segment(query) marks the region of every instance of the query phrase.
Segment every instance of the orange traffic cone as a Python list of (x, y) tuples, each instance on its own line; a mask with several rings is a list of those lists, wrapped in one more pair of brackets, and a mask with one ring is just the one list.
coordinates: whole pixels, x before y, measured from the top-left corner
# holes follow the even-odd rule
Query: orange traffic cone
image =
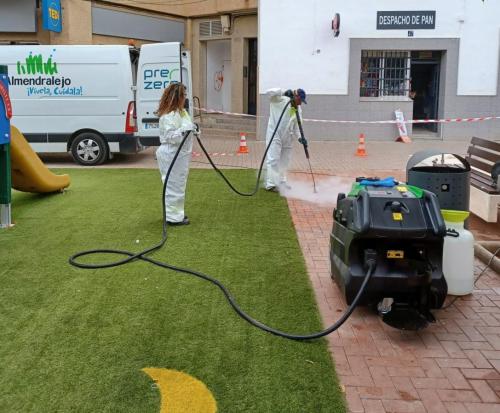
[(248, 154), (249, 152), (246, 141), (246, 136), (244, 133), (240, 133), (240, 144), (239, 149), (237, 153), (240, 154)]
[(356, 153), (355, 155), (359, 157), (363, 157), (367, 156), (365, 145), (365, 136), (362, 132), (359, 136), (359, 141)]

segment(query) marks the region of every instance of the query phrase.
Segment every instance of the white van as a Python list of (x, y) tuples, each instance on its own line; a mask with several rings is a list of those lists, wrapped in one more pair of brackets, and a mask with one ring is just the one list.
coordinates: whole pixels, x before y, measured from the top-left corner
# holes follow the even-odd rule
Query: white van
[(139, 49), (118, 45), (10, 45), (0, 46), (0, 64), (7, 64), (13, 113), (12, 123), (21, 130), (36, 152), (70, 152), (75, 161), (83, 165), (95, 165), (105, 162), (114, 153), (135, 153), (143, 149), (145, 145), (159, 145), (158, 120), (154, 114), (163, 91), (171, 82), (182, 82), (186, 84), (191, 102), (191, 74), (189, 53), (181, 50), (181, 43), (158, 43), (143, 46)]

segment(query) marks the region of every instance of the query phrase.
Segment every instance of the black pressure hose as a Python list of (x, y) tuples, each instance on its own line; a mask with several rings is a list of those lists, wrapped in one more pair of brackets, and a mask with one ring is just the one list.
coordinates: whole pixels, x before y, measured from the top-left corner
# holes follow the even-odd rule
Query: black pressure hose
[(234, 186), (224, 174), (216, 165), (212, 160), (204, 146), (199, 137), (197, 135), (197, 140), (201, 148), (208, 160), (213, 169), (217, 172), (226, 183), (232, 191), (239, 195), (247, 197), (253, 196), (258, 192), (261, 174), (262, 174), (263, 167), (267, 154), (274, 139), (281, 122), (286, 110), (291, 104), (291, 100), (289, 100), (283, 109), (281, 113), (276, 126), (274, 130), (270, 140), (267, 145), (264, 153), (258, 170), (258, 174), (255, 187), (253, 191), (248, 193), (242, 192), (237, 189)]
[[(136, 259), (146, 259), (145, 255), (155, 251), (161, 248), (166, 243), (168, 235), (167, 230), (165, 197), (167, 184), (172, 170), (179, 155), (181, 150), (185, 143), (191, 132), (191, 130), (185, 134), (181, 143), (175, 154), (167, 172), (163, 185), (162, 196), (162, 214), (163, 218), (162, 235), (161, 241), (157, 244), (151, 247), (137, 253), (133, 253), (124, 250), (106, 249), (98, 249), (83, 251), (73, 255), (69, 259), (69, 263), (75, 267), (87, 269), (98, 269), (116, 267), (130, 262)], [(81, 257), (94, 254), (107, 254), (124, 255), (128, 257), (120, 260), (102, 264), (87, 264), (78, 262), (77, 259)]]
[[(145, 254), (146, 255), (163, 247), (167, 240), (167, 234), (166, 211), (165, 198), (167, 183), (174, 165), (191, 131), (188, 131), (185, 135), (169, 167), (163, 184), (162, 199), (162, 214), (163, 218), (162, 237), (161, 241), (154, 246), (146, 249), (137, 253), (132, 253), (123, 250), (107, 249), (99, 249), (83, 251), (71, 256), (69, 260), (70, 264), (77, 267), (87, 269), (94, 269), (109, 268), (125, 264), (136, 259), (143, 259)], [(258, 192), (260, 179), (267, 154), (276, 134), (286, 110), (291, 105), (291, 100), (285, 106), (282, 111), (279, 118), (270, 140), (266, 147), (259, 169), (255, 187), (253, 191), (248, 193), (239, 191), (228, 179), (212, 160), (198, 136), (197, 137), (198, 142), (214, 170), (216, 171), (233, 191), (239, 195), (248, 197), (253, 196)], [(128, 257), (121, 260), (103, 264), (86, 264), (77, 262), (76, 259), (85, 256), (94, 254), (109, 254), (126, 255)]]
[[(170, 175), (181, 150), (191, 132), (187, 132), (184, 137), (170, 165), (163, 183), (162, 199), (163, 223), (162, 239), (158, 244), (137, 253), (124, 250), (108, 249), (97, 249), (79, 252), (69, 258), (69, 263), (76, 267), (86, 269), (96, 269), (116, 267), (130, 262), (137, 259), (145, 261), (163, 268), (186, 274), (192, 275), (212, 283), (221, 290), (231, 306), (237, 314), (252, 325), (266, 332), (285, 338), (299, 341), (316, 339), (326, 336), (339, 328), (349, 317), (356, 307), (375, 269), (376, 263), (374, 259), (366, 261), (367, 272), (363, 282), (354, 300), (341, 317), (332, 325), (326, 329), (315, 333), (303, 335), (284, 332), (273, 328), (253, 318), (241, 309), (227, 287), (215, 278), (201, 272), (186, 268), (176, 266), (151, 258), (146, 255), (159, 249), (166, 243), (168, 235), (167, 230), (165, 197), (167, 185)], [(289, 102), (282, 111), (279, 121), (267, 146), (260, 167), (255, 190), (251, 193), (243, 193), (237, 190), (220, 170), (214, 164), (204, 147), (200, 145), (212, 166), (219, 174), (233, 191), (242, 196), (252, 196), (257, 192), (264, 161), (268, 151), (277, 131)], [(121, 260), (102, 264), (88, 264), (77, 262), (78, 258), (94, 254), (113, 254), (127, 256)]]

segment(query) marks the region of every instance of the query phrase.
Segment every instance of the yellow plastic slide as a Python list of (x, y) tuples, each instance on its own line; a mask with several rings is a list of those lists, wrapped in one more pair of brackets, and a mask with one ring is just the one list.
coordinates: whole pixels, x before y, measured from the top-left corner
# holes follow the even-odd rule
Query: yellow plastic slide
[(17, 190), (25, 192), (40, 193), (48, 193), (60, 191), (66, 188), (70, 185), (70, 179), (69, 175), (55, 175), (45, 166), (38, 156), (33, 150), (21, 132), (15, 127), (11, 125), (11, 159), (12, 181), (12, 187)]

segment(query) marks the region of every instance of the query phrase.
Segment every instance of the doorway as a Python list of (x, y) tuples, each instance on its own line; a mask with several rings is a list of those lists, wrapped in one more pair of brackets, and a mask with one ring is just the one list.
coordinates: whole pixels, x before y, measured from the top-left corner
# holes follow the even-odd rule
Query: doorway
[[(411, 64), (411, 77), (410, 96), (413, 100), (413, 119), (437, 119), (439, 106), (440, 75), (441, 51), (417, 51), (412, 53)], [(424, 132), (438, 133), (438, 123), (413, 124), (413, 129), (414, 133)]]
[(248, 94), (247, 92), (248, 100), (247, 104), (248, 110), (248, 114), (252, 115), (256, 115), (257, 109), (257, 76), (258, 70), (257, 66), (258, 62), (258, 44), (256, 38), (251, 38), (253, 39), (248, 39)]
[(231, 111), (231, 40), (207, 41), (207, 72), (206, 76), (207, 82), (207, 103), (208, 109), (222, 111)]

